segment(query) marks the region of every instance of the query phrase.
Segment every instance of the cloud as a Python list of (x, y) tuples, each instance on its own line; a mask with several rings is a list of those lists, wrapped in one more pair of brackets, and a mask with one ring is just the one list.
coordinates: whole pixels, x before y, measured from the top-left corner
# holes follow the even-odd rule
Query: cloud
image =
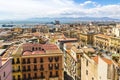
[(96, 2), (90, 1), (86, 1), (82, 3), (77, 3), (73, 0), (0, 0), (0, 13), (1, 13), (0, 15), (1, 19), (23, 19), (37, 17), (81, 17), (85, 16), (96, 17), (107, 17), (120, 18), (120, 6), (119, 4), (111, 5), (106, 5), (102, 6)]

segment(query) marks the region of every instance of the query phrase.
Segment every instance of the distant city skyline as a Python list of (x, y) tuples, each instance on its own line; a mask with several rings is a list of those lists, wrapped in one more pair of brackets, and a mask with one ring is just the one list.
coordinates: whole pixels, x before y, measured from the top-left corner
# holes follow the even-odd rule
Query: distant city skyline
[(0, 20), (8, 20), (6, 19), (15, 20), (21, 20), (31, 18), (37, 17), (38, 18), (49, 17), (51, 18), (56, 17), (60, 18), (61, 17), (71, 17), (75, 18), (80, 17), (87, 17), (85, 16), (92, 17), (107, 17), (120, 19), (120, 1), (118, 0), (0, 0)]

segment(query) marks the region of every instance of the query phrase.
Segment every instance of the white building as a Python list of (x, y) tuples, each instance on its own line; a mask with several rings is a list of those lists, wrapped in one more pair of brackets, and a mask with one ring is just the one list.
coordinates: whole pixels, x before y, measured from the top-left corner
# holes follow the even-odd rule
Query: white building
[(106, 58), (98, 56), (92, 57), (91, 55), (91, 57), (85, 54), (83, 54), (83, 56), (81, 58), (81, 80), (115, 80), (114, 67), (112, 60), (110, 60)]
[(120, 37), (120, 24), (116, 25), (116, 27), (114, 27), (112, 33), (113, 31), (113, 33), (116, 37)]

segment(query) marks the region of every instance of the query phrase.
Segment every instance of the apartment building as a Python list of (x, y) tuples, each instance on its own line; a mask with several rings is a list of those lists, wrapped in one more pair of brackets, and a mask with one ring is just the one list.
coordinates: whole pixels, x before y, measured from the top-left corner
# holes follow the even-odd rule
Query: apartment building
[(94, 54), (96, 53), (92, 53), (92, 55), (88, 55), (88, 54), (84, 52), (84, 53), (81, 58), (81, 80), (116, 80), (118, 79), (114, 76), (116, 76), (115, 65), (114, 66), (113, 61), (107, 58), (96, 55)]
[(94, 36), (94, 46), (95, 46), (101, 49), (108, 50), (109, 50), (110, 44), (110, 36), (109, 36), (102, 34), (98, 34)]
[(11, 62), (12, 64), (11, 58), (2, 58), (2, 56), (4, 52), (4, 50), (2, 49), (0, 49), (0, 80), (12, 80), (12, 66)]
[[(70, 42), (68, 43), (64, 43), (63, 49), (65, 50), (63, 50), (64, 54), (64, 70), (69, 77), (71, 77), (71, 79), (69, 80), (80, 80), (81, 76), (81, 60), (80, 62), (81, 52), (82, 54), (80, 47), (81, 49), (81, 47), (80, 43), (74, 42)], [(70, 79), (66, 77), (66, 79), (64, 80), (66, 80)]]
[(111, 37), (110, 47), (110, 51), (113, 53), (120, 53), (120, 38), (118, 37)]
[(91, 44), (92, 45), (94, 41), (94, 37), (95, 33), (81, 33), (79, 34), (80, 40), (83, 44), (84, 45)]
[[(13, 76), (14, 80), (32, 80), (30, 79), (35, 80), (64, 80), (63, 67), (64, 67), (63, 64), (63, 55), (61, 51), (56, 45), (50, 44), (35, 44), (28, 43), (24, 44), (18, 49), (19, 53), (15, 53), (13, 54), (17, 54), (20, 56), (18, 57), (14, 57), (13, 60), (15, 63), (14, 62), (13, 66), (18, 65), (17, 68), (17, 74), (20, 74), (16, 76), (15, 77), (16, 72), (13, 72)], [(12, 69), (15, 70), (15, 67)]]

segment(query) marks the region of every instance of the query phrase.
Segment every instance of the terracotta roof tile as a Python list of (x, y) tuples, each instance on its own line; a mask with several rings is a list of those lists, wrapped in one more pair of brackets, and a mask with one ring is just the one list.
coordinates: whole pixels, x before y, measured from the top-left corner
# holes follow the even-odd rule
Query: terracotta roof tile
[(23, 56), (28, 56), (33, 55), (44, 54), (46, 52), (42, 51), (37, 51), (29, 52), (31, 51), (27, 51), (23, 53)]
[[(101, 59), (108, 64), (112, 64), (112, 61), (106, 58), (104, 58), (102, 57)], [(98, 65), (98, 56), (94, 56), (96, 57), (93, 57), (93, 59)]]
[(101, 58), (108, 64), (113, 64), (112, 61), (106, 58)]
[(93, 57), (93, 59), (98, 65), (98, 56), (94, 56), (96, 57)]

